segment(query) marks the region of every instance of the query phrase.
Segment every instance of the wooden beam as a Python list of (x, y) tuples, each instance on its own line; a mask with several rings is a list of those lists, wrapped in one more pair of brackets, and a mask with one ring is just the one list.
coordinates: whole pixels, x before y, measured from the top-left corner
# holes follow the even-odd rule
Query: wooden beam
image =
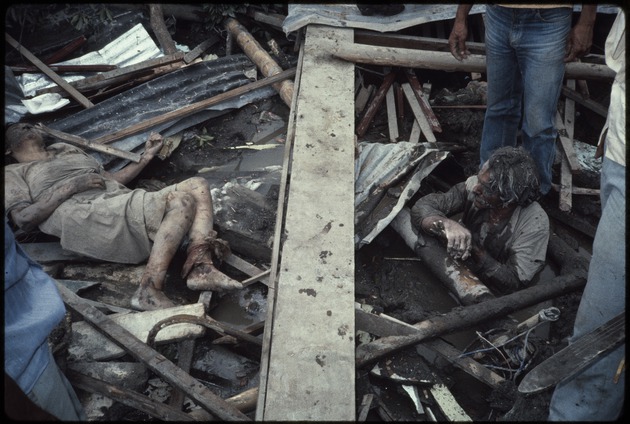
[[(461, 62), (454, 58), (450, 52), (442, 52), (385, 47), (378, 47), (354, 43), (339, 44), (338, 49), (331, 53), (339, 58), (356, 63), (361, 63), (384, 66), (429, 69), (444, 71), (457, 71), (486, 73), (486, 56), (473, 54)], [(599, 65), (581, 62), (570, 62), (565, 65), (565, 77), (579, 79), (613, 80), (616, 73), (605, 65)]]
[(266, 320), (265, 333), (272, 332), (264, 389), (262, 375), (260, 388), (262, 397), (257, 408), (262, 410), (262, 415), (257, 413), (256, 420), (265, 421), (289, 420), (354, 421), (356, 417), (354, 342), (354, 197), (354, 161), (354, 65), (331, 57), (330, 53), (338, 43), (352, 41), (353, 31), (348, 28), (335, 28), (310, 24), (306, 29), (303, 62), (298, 96), (295, 105), (297, 117), (285, 221), (282, 227), (282, 260), (278, 272), (272, 321)]
[(150, 26), (160, 45), (164, 54), (169, 55), (178, 51), (164, 21), (164, 16), (161, 4), (149, 4)]
[(63, 299), (64, 303), (101, 332), (117, 343), (138, 360), (144, 363), (154, 372), (171, 384), (182, 390), (194, 401), (209, 412), (223, 420), (250, 420), (247, 416), (221, 398), (161, 354), (145, 344), (127, 330), (117, 324), (97, 309), (83, 301), (80, 297), (61, 284), (56, 284)]
[(568, 161), (570, 167), (571, 173), (575, 174), (579, 172), (581, 168), (574, 149), (573, 146), (573, 141), (572, 137), (569, 137), (567, 130), (564, 124), (559, 112), (556, 112), (556, 125), (558, 132), (558, 137), (559, 137), (564, 155)]
[(386, 96), (387, 92), (393, 83), (396, 76), (394, 72), (389, 72), (384, 78), (372, 101), (368, 107), (356, 130), (356, 134), (359, 139), (363, 138), (367, 130), (375, 115)]
[[(422, 341), (417, 347), (421, 351), (439, 355), (477, 380), (493, 388), (497, 388), (501, 383), (505, 381), (501, 376), (484, 367), (476, 361), (469, 357), (460, 357), (461, 352), (439, 338)], [(358, 305), (355, 309), (356, 326), (357, 330), (365, 331), (379, 337), (383, 337), (414, 334), (419, 330), (412, 325), (395, 319), (382, 313), (378, 314), (367, 312)]]
[(96, 144), (82, 137), (70, 134), (49, 128), (41, 124), (37, 126), (37, 128), (59, 139), (84, 148), (96, 151), (132, 161), (136, 163), (140, 162), (141, 155), (139, 154), (126, 151), (109, 146), (107, 146), (100, 144)]
[(74, 99), (85, 108), (90, 108), (94, 106), (89, 100), (67, 82), (53, 71), (45, 64), (7, 33), (5, 33), (5, 40), (22, 55), (67, 92)]
[(232, 99), (257, 89), (271, 85), (277, 82), (295, 76), (295, 67), (277, 74), (249, 84), (244, 85), (204, 100), (200, 101), (179, 109), (138, 123), (116, 132), (96, 138), (91, 142), (106, 144), (148, 130), (157, 125), (168, 122), (172, 120), (188, 116), (199, 111), (215, 105), (224, 101)]
[(72, 369), (68, 369), (65, 373), (69, 380), (73, 386), (90, 393), (100, 394), (115, 401), (145, 413), (153, 417), (163, 421), (195, 421), (193, 417), (172, 406), (156, 401), (146, 396), (121, 386), (117, 386), (81, 373)]
[(606, 118), (608, 113), (608, 109), (606, 107), (595, 101), (566, 86), (562, 86), (562, 93), (564, 96), (577, 102), (583, 106), (591, 110), (601, 116)]
[[(178, 52), (173, 55), (161, 57), (144, 61), (140, 63), (123, 67), (69, 83), (73, 87), (79, 91), (86, 91), (98, 89), (104, 87), (123, 81), (130, 79), (133, 75), (176, 62), (181, 61), (184, 56), (184, 52)], [(50, 87), (36, 91), (36, 95), (52, 92), (58, 92), (62, 90), (58, 87)]]
[[(246, 55), (257, 65), (261, 72), (265, 77), (269, 77), (279, 74), (283, 71), (282, 67), (276, 63), (272, 56), (264, 49), (247, 29), (234, 18), (227, 18), (225, 25), (226, 29), (232, 34), (238, 44)], [(272, 84), (282, 99), (288, 107), (291, 107), (291, 103), (293, 95), (294, 85), (293, 81), (285, 79)]]
[(386, 106), (388, 121), (389, 137), (389, 141), (393, 143), (398, 141), (399, 134), (397, 118), (395, 101), (394, 94), (394, 87), (391, 85), (387, 92), (386, 97)]
[(412, 335), (384, 337), (369, 343), (358, 346), (356, 352), (357, 367), (362, 367), (372, 363), (385, 355), (393, 353), (402, 348), (416, 344), (433, 337), (464, 329), (487, 320), (499, 318), (557, 296), (582, 289), (586, 283), (586, 277), (569, 274), (559, 276), (542, 284), (527, 288), (505, 296), (485, 301), (481, 303), (458, 308), (445, 314), (430, 318), (414, 325), (420, 331)]
[(415, 118), (419, 125), (422, 132), (429, 143), (434, 143), (437, 141), (431, 129), (431, 126), (420, 105), (413, 90), (412, 89), (409, 83), (402, 83), (401, 86), (404, 93), (415, 117)]
[(442, 132), (441, 126), (437, 118), (433, 112), (430, 104), (427, 97), (423, 94), (422, 88), (415, 74), (412, 69), (407, 69), (405, 74), (410, 85), (415, 94), (421, 108), (430, 125), (433, 132)]

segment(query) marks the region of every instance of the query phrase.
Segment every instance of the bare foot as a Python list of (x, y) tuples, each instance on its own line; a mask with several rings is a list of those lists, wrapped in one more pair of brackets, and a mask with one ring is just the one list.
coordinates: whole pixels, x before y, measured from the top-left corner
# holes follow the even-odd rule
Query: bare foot
[(132, 308), (142, 311), (156, 310), (168, 308), (176, 306), (162, 291), (155, 288), (150, 284), (145, 286), (141, 285), (134, 294), (131, 299), (131, 304)]
[(217, 291), (239, 289), (243, 289), (242, 283), (230, 278), (209, 264), (200, 264), (195, 266), (188, 276), (187, 281), (188, 288), (195, 290), (202, 290), (206, 291), (210, 290)]

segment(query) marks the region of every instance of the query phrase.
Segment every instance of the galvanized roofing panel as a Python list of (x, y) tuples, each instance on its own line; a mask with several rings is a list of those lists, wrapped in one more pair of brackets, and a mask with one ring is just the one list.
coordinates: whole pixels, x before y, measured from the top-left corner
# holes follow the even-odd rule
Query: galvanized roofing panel
[[(163, 56), (163, 55), (142, 24), (137, 24), (128, 31), (98, 51), (91, 52), (81, 57), (58, 63), (58, 65), (77, 65), (100, 64), (114, 65), (121, 67), (132, 65), (151, 59)], [(25, 97), (32, 97), (38, 90), (56, 85), (53, 81), (45, 75), (41, 73), (26, 73), (16, 78), (21, 87)], [(69, 82), (76, 81), (85, 78), (85, 75), (63, 75), (63, 79)]]
[[(405, 8), (401, 13), (391, 16), (382, 16), (378, 15), (368, 16), (362, 15), (356, 4), (311, 4), (293, 3), (288, 5), (288, 14), (283, 24), (283, 31), (288, 34), (310, 24), (319, 24), (340, 27), (360, 28), (383, 32), (395, 32), (413, 26), (429, 22), (450, 19), (454, 18), (458, 4), (404, 4)], [(485, 5), (474, 5), (469, 14), (481, 13), (485, 11)]]
[[(430, 22), (454, 19), (458, 4), (430, 4), (420, 3), (404, 4), (405, 10), (393, 16), (384, 16), (378, 15), (368, 16), (362, 15), (356, 4), (324, 4), (290, 3), (288, 7), (288, 14), (283, 24), (283, 29), (286, 35), (310, 24), (319, 24), (337, 27), (348, 27), (365, 29), (382, 32), (394, 32), (414, 26)], [(617, 7), (610, 5), (598, 5), (597, 9), (598, 13), (616, 13)], [(485, 12), (485, 4), (475, 4), (470, 11), (470, 15)], [(581, 5), (574, 5), (574, 11), (581, 11)]]
[[(107, 99), (91, 108), (83, 110), (49, 125), (50, 128), (91, 139), (115, 132), (133, 125), (212, 97), (250, 82), (246, 74), (256, 70), (254, 65), (245, 54), (239, 54), (208, 61), (204, 61), (185, 67), (162, 76)], [(210, 118), (208, 111), (156, 126), (148, 131), (111, 143), (111, 146), (128, 151), (144, 144), (150, 131), (157, 131), (166, 136), (182, 129), (183, 125), (176, 125), (171, 131), (166, 130), (178, 123), (184, 122), (186, 126), (191, 126)], [(253, 101), (271, 96), (277, 93), (270, 87), (266, 87), (228, 102), (223, 102), (211, 108), (215, 113), (242, 106)], [(105, 165), (115, 158), (108, 155), (95, 154)]]

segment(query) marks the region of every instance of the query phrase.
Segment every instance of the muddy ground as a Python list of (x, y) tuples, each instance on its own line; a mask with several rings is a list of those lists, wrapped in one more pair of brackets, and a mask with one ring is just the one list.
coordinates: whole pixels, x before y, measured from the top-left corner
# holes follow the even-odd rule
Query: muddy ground
[[(393, 230), (387, 229), (369, 245), (357, 251), (355, 289), (357, 301), (372, 305), (387, 315), (412, 324), (457, 306), (457, 301), (431, 277), (413, 253)], [(200, 168), (222, 165), (237, 159), (244, 154), (243, 150), (227, 148), (243, 145), (256, 134), (262, 120), (274, 115), (287, 122), (290, 110), (277, 96), (212, 119), (186, 131), (179, 147), (165, 162), (150, 165), (135, 183), (151, 180), (169, 185), (196, 174)], [(490, 389), (443, 360), (428, 361), (413, 346), (387, 358), (386, 363), (402, 375), (417, 376), (426, 374), (428, 380), (445, 384), (469, 416), (476, 421), (538, 421), (546, 418), (551, 391), (525, 396), (515, 390), (522, 375), (496, 391)], [(439, 142), (454, 143), (464, 147), (438, 167), (434, 173), (435, 178), (449, 186), (476, 172), (478, 165), (478, 150), (484, 109), (434, 109), (443, 129), (436, 137)], [(370, 373), (370, 369), (357, 369), (356, 389), (358, 410), (365, 394), (375, 393), (381, 401), (368, 415), (367, 420), (424, 421), (427, 416), (419, 414), (400, 384)], [(561, 319), (550, 324), (542, 336), (533, 335), (530, 341), (537, 351), (530, 358), (529, 369), (566, 345), (580, 297), (580, 292), (555, 298), (552, 304), (561, 310)], [(433, 84), (431, 98), (435, 104), (449, 102), (448, 93), (464, 93), (471, 81), (470, 74), (418, 70), (419, 80)], [(240, 374), (217, 376), (217, 371), (205, 375), (210, 388), (228, 396), (256, 384), (255, 360), (250, 351), (249, 358), (242, 359), (248, 369)], [(593, 144), (603, 123), (602, 118), (577, 105), (576, 138)], [(502, 320), (443, 338), (460, 349), (474, 348), (475, 331), (510, 328), (516, 321)], [(596, 196), (574, 196), (573, 215), (595, 227), (599, 216), (599, 203)], [(173, 37), (178, 43), (194, 47), (205, 39), (207, 34), (197, 23), (177, 25)], [(592, 239), (553, 219), (552, 227), (573, 246), (589, 251)], [(364, 139), (374, 142), (387, 142), (386, 116), (383, 108), (376, 117)], [(252, 286), (247, 314), (264, 318), (264, 287)], [(263, 31), (253, 33), (262, 39), (271, 36), (282, 42), (285, 54), (296, 56), (292, 44), (280, 31), (265, 27)], [(167, 294), (183, 302), (196, 300), (181, 284), (167, 284)], [(575, 176), (581, 187), (598, 187), (598, 175), (587, 174)], [(593, 85), (591, 91), (595, 100), (606, 101), (606, 87)], [(542, 201), (546, 208), (557, 209), (557, 195), (553, 193)], [(152, 420), (142, 414), (130, 410), (124, 420)], [(224, 56), (226, 43), (224, 38), (209, 52)], [(423, 184), (419, 195), (438, 189), (434, 180)], [(379, 85), (379, 77), (369, 73), (363, 73), (367, 81)], [(401, 139), (410, 132), (411, 122), (407, 121), (402, 129)], [(199, 142), (200, 135), (211, 136), (208, 142)], [(222, 295), (212, 302), (218, 309)], [(546, 277), (554, 275), (551, 263)], [(230, 382), (239, 381), (238, 387), (230, 387)], [(224, 301), (239, 302), (226, 295)], [(480, 104), (473, 95), (470, 104)], [(242, 275), (234, 272), (233, 277), (243, 279)], [(253, 23), (243, 20), (246, 26), (253, 27)], [(180, 265), (173, 263), (174, 271)], [(167, 358), (175, 354), (166, 352)]]

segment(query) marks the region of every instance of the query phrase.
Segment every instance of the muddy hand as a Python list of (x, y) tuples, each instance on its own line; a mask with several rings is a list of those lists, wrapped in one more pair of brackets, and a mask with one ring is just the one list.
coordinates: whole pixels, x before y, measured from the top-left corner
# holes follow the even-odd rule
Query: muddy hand
[(143, 156), (147, 157), (152, 158), (158, 153), (163, 146), (163, 140), (162, 136), (158, 133), (152, 132), (147, 140), (145, 144), (145, 150)]
[(443, 224), (446, 238), (447, 240), (447, 253), (454, 258), (465, 260), (470, 256), (472, 241), (472, 237), (470, 231), (460, 224), (452, 220), (446, 220)]
[(106, 185), (104, 180), (102, 176), (98, 174), (94, 173), (88, 173), (90, 174), (85, 174), (74, 177), (68, 181), (68, 187), (70, 191), (74, 194), (93, 189), (105, 189)]

